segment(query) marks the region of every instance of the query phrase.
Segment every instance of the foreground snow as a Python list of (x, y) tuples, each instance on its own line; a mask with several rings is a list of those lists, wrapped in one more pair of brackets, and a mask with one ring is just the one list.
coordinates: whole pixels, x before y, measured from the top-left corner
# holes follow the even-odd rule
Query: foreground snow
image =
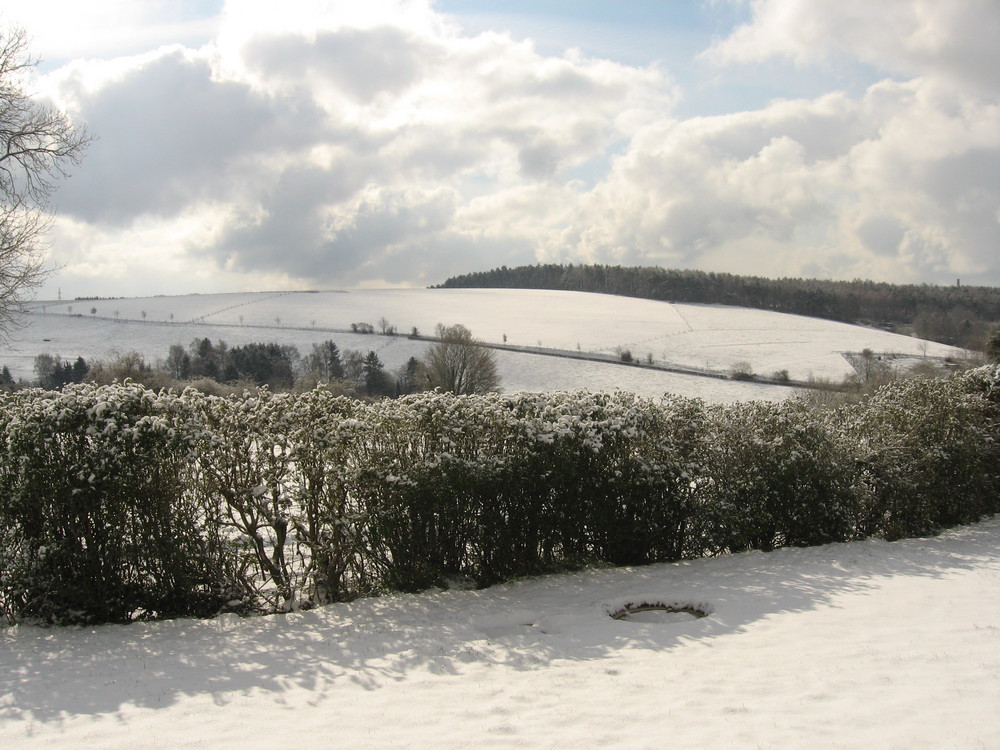
[[(0, 748), (47, 748), (502, 747), (705, 747), (1000, 748), (1000, 517), (934, 538), (887, 543), (876, 541), (744, 555), (635, 569), (601, 570), (536, 579), (479, 591), (452, 591), (371, 599), (281, 617), (241, 620), (229, 615), (214, 621), (179, 621), (79, 629), (0, 629)], [(679, 615), (615, 621), (606, 614), (631, 600), (697, 604), (713, 613), (701, 620)]]

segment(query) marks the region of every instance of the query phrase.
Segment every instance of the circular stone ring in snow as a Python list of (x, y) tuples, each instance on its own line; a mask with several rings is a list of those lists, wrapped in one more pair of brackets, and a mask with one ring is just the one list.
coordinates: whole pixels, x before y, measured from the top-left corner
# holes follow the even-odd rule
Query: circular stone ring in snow
[(703, 603), (695, 603), (688, 601), (675, 601), (650, 597), (637, 597), (605, 603), (604, 607), (605, 611), (612, 619), (633, 621), (667, 623), (706, 617), (712, 613), (713, 609), (710, 605)]

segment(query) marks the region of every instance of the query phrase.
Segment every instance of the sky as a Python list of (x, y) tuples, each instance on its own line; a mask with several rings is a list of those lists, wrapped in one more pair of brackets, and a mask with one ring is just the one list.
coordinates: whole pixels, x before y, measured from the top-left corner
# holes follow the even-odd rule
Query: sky
[(286, 289), (428, 286), (454, 275), (498, 267), (549, 262), (664, 266), (743, 274), (918, 283), (1000, 285), (1000, 17), (996, 0), (843, 0), (832, 4), (803, 0), (575, 0), (371, 0), (367, 2), (222, 0), (12, 0), (0, 12), (0, 27), (24, 27), (40, 63), (29, 86), (83, 123), (96, 139), (55, 195), (49, 278), (39, 297), (121, 296)]

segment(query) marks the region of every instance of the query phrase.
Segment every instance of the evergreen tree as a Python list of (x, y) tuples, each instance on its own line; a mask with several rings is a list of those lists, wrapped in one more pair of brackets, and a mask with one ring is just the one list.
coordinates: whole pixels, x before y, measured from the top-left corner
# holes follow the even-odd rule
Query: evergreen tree
[(225, 342), (221, 340), (214, 346), (209, 338), (195, 338), (190, 345), (191, 363), (190, 374), (194, 377), (205, 377), (217, 379), (222, 375), (227, 349)]
[(396, 396), (413, 393), (419, 390), (421, 373), (423, 365), (416, 357), (410, 357), (408, 361), (398, 370), (396, 377)]
[(369, 351), (363, 361), (363, 388), (366, 394), (374, 396), (379, 395), (387, 395), (390, 389), (389, 384), (389, 380), (384, 372), (384, 366), (377, 355), (374, 351)]
[(53, 375), (52, 383), (50, 387), (56, 389), (61, 387), (69, 383), (73, 382), (73, 369), (67, 360), (56, 365)]
[(74, 363), (72, 369), (72, 382), (78, 383), (82, 383), (89, 371), (89, 367), (83, 357), (78, 357)]
[(286, 389), (294, 384), (294, 361), (298, 354), (294, 347), (281, 345), (274, 343), (252, 343), (246, 345), (235, 347), (227, 352), (223, 371), (225, 380), (231, 381), (243, 379), (251, 381), (258, 385), (267, 385), (275, 390)]
[(1000, 363), (1000, 327), (993, 331), (993, 332), (988, 341), (986, 347), (986, 353), (992, 362), (996, 363)]
[(34, 367), (38, 384), (42, 388), (48, 390), (57, 390), (70, 383), (81, 382), (89, 370), (83, 357), (78, 357), (76, 364), (71, 364), (57, 356), (44, 353), (35, 357)]
[(344, 371), (337, 345), (331, 339), (319, 344), (313, 344), (313, 351), (307, 358), (307, 366), (310, 371), (317, 373), (322, 380), (330, 381), (344, 378)]
[(170, 372), (172, 377), (177, 380), (183, 380), (191, 377), (192, 362), (191, 357), (180, 344), (175, 344), (170, 347), (166, 363), (167, 367)]

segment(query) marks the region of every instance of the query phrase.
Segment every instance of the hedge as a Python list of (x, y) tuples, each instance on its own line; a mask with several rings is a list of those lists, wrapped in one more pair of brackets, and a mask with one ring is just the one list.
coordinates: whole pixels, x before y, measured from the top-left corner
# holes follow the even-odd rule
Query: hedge
[(878, 536), (890, 539), (928, 533), (999, 511), (997, 441), (1000, 437), (1000, 368), (990, 367), (944, 380), (911, 379), (890, 383), (858, 403), (830, 410), (799, 401), (708, 406), (695, 399), (648, 400), (629, 394), (568, 393), (461, 396), (435, 392), (364, 404), (321, 388), (299, 394), (262, 391), (231, 397), (152, 391), (134, 383), (70, 385), (59, 392), (21, 391), (0, 396), (0, 610), (8, 622), (91, 623), (183, 616), (288, 611), (390, 590), (410, 591), (458, 582), (479, 587), (520, 576), (597, 564), (633, 565), (792, 545), (802, 546)]

